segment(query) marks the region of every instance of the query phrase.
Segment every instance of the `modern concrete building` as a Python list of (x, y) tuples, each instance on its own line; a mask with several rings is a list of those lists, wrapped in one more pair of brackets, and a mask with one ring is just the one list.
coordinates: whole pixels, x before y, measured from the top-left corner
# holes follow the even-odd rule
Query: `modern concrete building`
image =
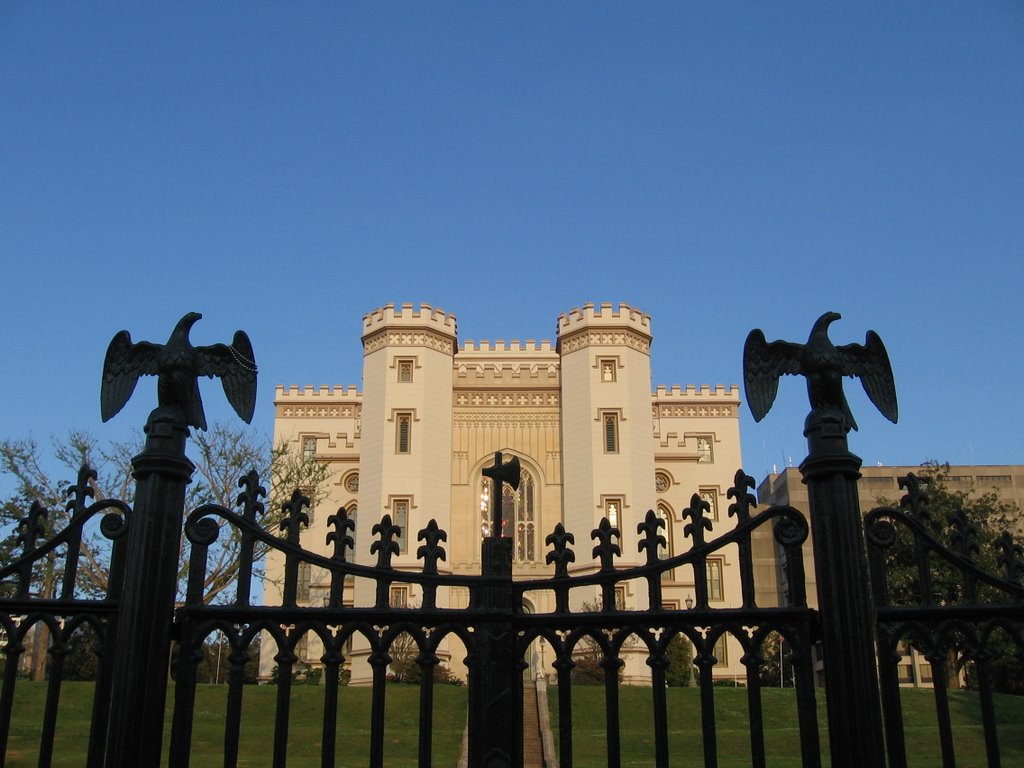
[[(356, 519), (356, 562), (368, 562), (372, 526), (386, 513), (403, 529), (395, 568), (419, 571), (415, 534), (432, 519), (448, 532), (447, 559), (439, 565), (455, 573), (480, 573), (480, 541), (488, 526), (491, 498), (481, 469), (493, 463), (496, 450), (519, 458), (523, 470), (519, 491), (505, 490), (505, 535), (514, 538), (514, 571), (516, 578), (549, 577), (544, 539), (560, 521), (576, 537), (574, 573), (592, 571), (590, 532), (604, 516), (621, 529), (622, 566), (639, 563), (637, 524), (653, 509), (667, 522), (668, 551), (676, 554), (684, 549), (682, 512), (695, 492), (710, 503), (716, 535), (735, 524), (727, 515), (726, 492), (741, 461), (737, 386), (651, 386), (651, 318), (636, 307), (588, 304), (558, 316), (555, 341), (459, 342), (455, 315), (430, 306), (405, 304), (376, 309), (363, 317), (363, 387), (277, 387), (274, 443), (286, 442), (333, 469), (326, 496), (313, 512), (303, 543), (308, 548), (324, 547), (327, 517), (344, 505)], [(708, 561), (712, 605), (740, 605), (738, 565), (731, 554)], [(681, 609), (693, 594), (693, 572), (678, 572), (664, 582), (664, 603)], [(300, 576), (300, 598), (317, 605), (328, 590), (328, 574), (307, 569)], [(738, 645), (720, 648), (718, 672), (725, 676), (744, 674)], [(264, 601), (278, 603), (282, 562), (269, 558)], [(391, 603), (414, 605), (421, 599), (413, 585), (393, 584)], [(644, 585), (631, 585), (619, 594), (624, 606), (647, 607)], [(365, 650), (356, 643), (351, 653), (353, 684), (366, 678)], [(625, 678), (639, 683), (648, 676), (644, 657), (627, 658)], [(456, 674), (464, 674), (462, 648), (441, 648), (444, 663)], [(551, 611), (552, 594), (530, 594), (526, 610)], [(463, 588), (439, 595), (439, 604), (466, 606), (469, 597)], [(370, 604), (369, 586), (346, 590), (346, 602)], [(310, 664), (318, 664), (319, 649), (313, 637), (303, 649)], [(274, 653), (264, 653), (264, 674), (269, 675)], [(574, 594), (577, 606), (600, 599), (596, 592), (590, 599)]]
[[(950, 466), (946, 481), (948, 489), (973, 494), (994, 492), (1004, 501), (1016, 505), (1018, 510), (1024, 510), (1024, 465), (957, 465)], [(781, 550), (775, 542), (769, 529), (761, 529), (755, 534), (752, 544), (755, 566), (756, 601), (759, 605), (768, 607), (783, 604), (786, 587), (784, 581)], [(864, 515), (880, 506), (897, 505), (905, 492), (899, 486), (899, 479), (911, 473), (922, 475), (928, 468), (920, 466), (862, 466), (858, 488), (861, 511)], [(813, 530), (814, 520), (810, 514), (807, 488), (798, 469), (788, 468), (765, 478), (758, 487), (757, 496), (760, 510), (775, 505), (789, 505), (805, 513)], [(931, 685), (931, 666), (910, 647), (903, 648), (900, 669), (901, 682), (910, 685)], [(803, 550), (808, 605), (817, 608), (817, 590), (813, 549), (809, 538)]]

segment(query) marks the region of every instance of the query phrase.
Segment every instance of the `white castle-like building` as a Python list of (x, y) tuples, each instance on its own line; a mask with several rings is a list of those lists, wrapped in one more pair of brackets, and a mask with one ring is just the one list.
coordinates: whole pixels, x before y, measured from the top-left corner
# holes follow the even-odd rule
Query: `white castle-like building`
[[(482, 542), (490, 517), (490, 483), (481, 473), (498, 452), (518, 457), (523, 471), (518, 492), (505, 487), (504, 534), (514, 539), (514, 577), (523, 579), (549, 577), (544, 540), (560, 521), (575, 537), (576, 560), (569, 573), (593, 572), (591, 532), (605, 516), (621, 530), (621, 568), (643, 563), (636, 526), (651, 509), (667, 522), (668, 555), (688, 550), (681, 515), (695, 492), (710, 503), (714, 537), (734, 526), (725, 495), (741, 462), (737, 386), (651, 386), (651, 318), (635, 307), (587, 304), (558, 316), (556, 341), (458, 342), (456, 316), (429, 305), (387, 305), (364, 316), (362, 338), (364, 354), (362, 387), (277, 387), (274, 439), (329, 465), (332, 477), (302, 536), (303, 546), (326, 553), (327, 518), (343, 505), (356, 521), (354, 561), (370, 564), (371, 527), (387, 513), (402, 530), (395, 568), (420, 571), (415, 534), (432, 519), (449, 534), (441, 572), (479, 574)], [(741, 605), (737, 552), (730, 550), (707, 563), (712, 608)], [(663, 605), (683, 610), (694, 593), (692, 569), (679, 568), (663, 581)], [(329, 588), (329, 574), (303, 565), (299, 577), (299, 603), (322, 605)], [(743, 676), (738, 643), (716, 647), (716, 676)], [(266, 564), (265, 604), (280, 604), (283, 561), (270, 555)], [(438, 652), (454, 674), (465, 676), (464, 651), (454, 638)], [(368, 681), (366, 649), (357, 641), (351, 650), (352, 684)], [(647, 591), (630, 583), (617, 597), (626, 608), (646, 609)], [(643, 682), (649, 670), (638, 650), (634, 659), (626, 652), (625, 681)], [(391, 589), (391, 605), (418, 605), (416, 587), (397, 583)], [(312, 634), (298, 645), (300, 661), (319, 666), (320, 643)], [(439, 591), (438, 605), (466, 607), (469, 596), (462, 587)], [(523, 608), (538, 612), (554, 611), (553, 594), (537, 592)], [(371, 605), (374, 590), (346, 589), (346, 604)], [(275, 653), (268, 647), (261, 655), (261, 676), (270, 677)], [(598, 605), (598, 591), (588, 601)]]

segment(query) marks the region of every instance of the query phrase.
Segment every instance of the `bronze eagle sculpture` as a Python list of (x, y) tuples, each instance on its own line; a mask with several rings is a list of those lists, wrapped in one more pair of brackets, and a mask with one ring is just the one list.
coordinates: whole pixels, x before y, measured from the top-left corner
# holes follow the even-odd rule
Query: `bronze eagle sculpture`
[(101, 392), (101, 416), (104, 423), (120, 411), (131, 396), (141, 375), (158, 375), (158, 409), (181, 420), (188, 425), (206, 431), (207, 426), (197, 381), (199, 376), (220, 377), (226, 397), (238, 415), (247, 423), (251, 422), (255, 407), (257, 370), (250, 340), (242, 330), (236, 331), (231, 345), (220, 344), (198, 347), (193, 346), (189, 339), (190, 329), (203, 315), (191, 311), (177, 323), (166, 344), (160, 345), (145, 341), (133, 343), (129, 333), (123, 330), (115, 335), (109, 345), (104, 362)]
[(779, 379), (784, 374), (805, 375), (812, 412), (840, 411), (845, 420), (846, 428), (856, 430), (857, 426), (843, 392), (842, 380), (844, 376), (859, 377), (866, 393), (872, 402), (887, 419), (896, 424), (898, 411), (894, 379), (888, 356), (880, 337), (873, 331), (867, 331), (865, 345), (853, 344), (836, 347), (828, 337), (828, 326), (842, 315), (828, 311), (815, 322), (806, 344), (802, 345), (779, 340), (769, 343), (760, 329), (751, 330), (744, 345), (743, 362), (746, 399), (755, 421), (760, 421), (769, 411), (776, 397)]

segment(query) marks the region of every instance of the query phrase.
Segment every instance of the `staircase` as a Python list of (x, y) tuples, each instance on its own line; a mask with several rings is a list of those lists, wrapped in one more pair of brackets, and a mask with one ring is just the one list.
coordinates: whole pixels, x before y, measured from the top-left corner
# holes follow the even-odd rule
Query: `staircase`
[(534, 681), (524, 682), (523, 721), (523, 768), (544, 768), (537, 703), (537, 693)]

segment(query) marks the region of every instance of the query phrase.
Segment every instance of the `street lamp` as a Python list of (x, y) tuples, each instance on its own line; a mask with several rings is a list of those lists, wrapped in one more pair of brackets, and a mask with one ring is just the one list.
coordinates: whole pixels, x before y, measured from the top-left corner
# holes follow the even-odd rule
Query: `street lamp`
[(537, 678), (538, 679), (545, 675), (545, 665), (544, 658), (545, 644), (545, 640), (543, 636), (539, 637), (540, 655), (540, 667), (538, 671)]

